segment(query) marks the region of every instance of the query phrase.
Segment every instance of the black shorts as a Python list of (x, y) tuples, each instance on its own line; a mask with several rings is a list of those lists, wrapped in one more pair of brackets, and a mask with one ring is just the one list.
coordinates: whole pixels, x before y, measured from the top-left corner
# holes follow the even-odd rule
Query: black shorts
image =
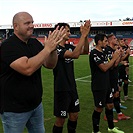
[(106, 90), (98, 90), (92, 91), (94, 99), (94, 103), (96, 107), (101, 107), (102, 108), (106, 106), (106, 104), (110, 104), (113, 103), (113, 97), (112, 90), (110, 89)]
[(72, 112), (70, 113), (79, 112), (80, 110), (79, 104), (79, 100), (78, 96), (77, 91), (58, 91), (54, 92), (54, 115), (58, 117), (62, 117), (67, 118), (68, 113)]
[(119, 92), (118, 85), (118, 79), (115, 79), (110, 81), (112, 92), (113, 93), (117, 92), (118, 90)]
[(119, 77), (119, 80), (123, 79), (121, 80), (123, 81), (124, 80), (128, 80), (128, 76), (126, 72), (125, 67), (121, 68), (119, 71), (119, 75), (118, 73)]
[(119, 87), (122, 87), (123, 83), (123, 80), (122, 79), (118, 79), (118, 83)]

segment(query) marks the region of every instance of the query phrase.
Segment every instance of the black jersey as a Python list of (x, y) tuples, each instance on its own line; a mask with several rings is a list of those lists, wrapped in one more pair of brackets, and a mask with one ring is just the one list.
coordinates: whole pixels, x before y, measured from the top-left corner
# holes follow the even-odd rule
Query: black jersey
[[(118, 66), (114, 67), (113, 67), (108, 70), (110, 70), (110, 74), (108, 75), (110, 75), (110, 79), (111, 81), (116, 80), (118, 81)], [(109, 46), (108, 45), (105, 49), (105, 51), (108, 57), (108, 60), (109, 62), (112, 58), (112, 54), (116, 51), (113, 49)]]
[(109, 77), (109, 71), (103, 72), (98, 66), (99, 64), (104, 63), (108, 63), (108, 59), (106, 54), (103, 52), (101, 52), (95, 49), (93, 49), (90, 53), (89, 62), (90, 60), (91, 77), (92, 75), (91, 79), (92, 83), (91, 81), (91, 89), (94, 90), (99, 90), (108, 89), (110, 88)]
[[(126, 50), (130, 47), (127, 45), (126, 46), (122, 46), (123, 52), (124, 50), (124, 56), (126, 54)], [(129, 62), (129, 55), (123, 60)]]
[(27, 43), (27, 44), (19, 39), (17, 36), (14, 35), (12, 36), (4, 42), (2, 43), (1, 48), (1, 59), (0, 66), (1, 64), (0, 77), (0, 84), (1, 94), (0, 99), (1, 97), (1, 111), (8, 112), (26, 112), (31, 110), (37, 107), (40, 103), (42, 99), (42, 92), (41, 73), (41, 68), (40, 68), (30, 76), (26, 76), (19, 73), (11, 68), (10, 65), (12, 62), (21, 57), (26, 56), (29, 58), (34, 56), (40, 52), (43, 48), (42, 44), (36, 39), (31, 38)]
[(73, 92), (76, 88), (76, 85), (74, 73), (74, 66), (73, 59), (69, 58), (64, 58), (64, 54), (66, 51), (67, 50), (73, 51), (75, 47), (75, 46), (69, 44), (65, 44), (65, 47), (63, 47), (59, 45), (59, 47), (57, 49), (58, 57), (58, 61), (56, 66), (53, 71), (54, 77), (54, 91), (72, 91), (73, 89)]

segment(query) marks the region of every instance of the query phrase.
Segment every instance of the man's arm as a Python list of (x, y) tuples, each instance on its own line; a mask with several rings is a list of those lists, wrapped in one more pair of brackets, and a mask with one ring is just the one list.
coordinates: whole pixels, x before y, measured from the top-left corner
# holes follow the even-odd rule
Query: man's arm
[(14, 61), (10, 64), (10, 67), (16, 71), (24, 75), (30, 76), (31, 75), (38, 69), (43, 65), (47, 68), (54, 68), (57, 62), (57, 55), (56, 48), (57, 46), (62, 40), (65, 35), (64, 29), (62, 27), (59, 31), (58, 28), (52, 32), (50, 32), (48, 37), (45, 37), (45, 46), (43, 50), (41, 51), (36, 55), (30, 58), (28, 58), (25, 56), (18, 59)]
[(54, 50), (54, 51), (50, 53), (50, 54), (47, 58), (44, 63), (43, 63), (46, 68), (51, 69), (52, 69), (56, 66), (58, 58), (57, 51), (58, 50)]

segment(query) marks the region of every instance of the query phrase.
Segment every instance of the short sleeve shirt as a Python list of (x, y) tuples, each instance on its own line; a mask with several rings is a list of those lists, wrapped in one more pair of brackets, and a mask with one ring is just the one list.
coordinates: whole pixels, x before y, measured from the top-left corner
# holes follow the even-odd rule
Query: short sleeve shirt
[(56, 66), (53, 71), (54, 77), (54, 91), (74, 91), (76, 89), (76, 85), (74, 73), (74, 66), (73, 59), (71, 58), (64, 58), (64, 53), (65, 55), (66, 50), (73, 51), (75, 47), (75, 46), (68, 44), (66, 44), (65, 47), (63, 47), (59, 45), (58, 49), (57, 47), (58, 57), (58, 61)]
[(19, 73), (11, 68), (10, 65), (11, 63), (21, 57), (25, 56), (29, 58), (34, 56), (40, 52), (43, 48), (42, 44), (36, 39), (31, 38), (27, 43), (27, 44), (19, 39), (15, 34), (8, 39), (2, 43), (1, 47), (1, 51), (0, 56), (1, 56), (0, 65), (0, 77), (1, 101), (1, 111), (10, 112), (25, 112), (33, 109), (37, 107), (40, 103), (42, 99), (42, 91), (41, 72), (41, 67), (35, 72), (30, 76), (26, 76)]
[(109, 71), (103, 72), (98, 66), (102, 63), (108, 63), (108, 59), (106, 54), (103, 52), (101, 52), (95, 49), (93, 49), (90, 53), (89, 59), (91, 72), (91, 87), (92, 91), (97, 90), (101, 90), (108, 89), (110, 88), (109, 77)]

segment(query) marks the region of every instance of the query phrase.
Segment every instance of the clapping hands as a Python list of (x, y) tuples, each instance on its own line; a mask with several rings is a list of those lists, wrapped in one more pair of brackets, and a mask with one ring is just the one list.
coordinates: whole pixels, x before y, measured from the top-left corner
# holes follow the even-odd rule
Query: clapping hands
[(54, 51), (59, 43), (61, 42), (66, 34), (65, 35), (65, 31), (64, 27), (62, 27), (59, 29), (58, 25), (57, 27), (53, 32), (49, 31), (49, 33), (48, 37), (46, 36), (45, 35), (44, 45), (46, 49), (50, 52)]

